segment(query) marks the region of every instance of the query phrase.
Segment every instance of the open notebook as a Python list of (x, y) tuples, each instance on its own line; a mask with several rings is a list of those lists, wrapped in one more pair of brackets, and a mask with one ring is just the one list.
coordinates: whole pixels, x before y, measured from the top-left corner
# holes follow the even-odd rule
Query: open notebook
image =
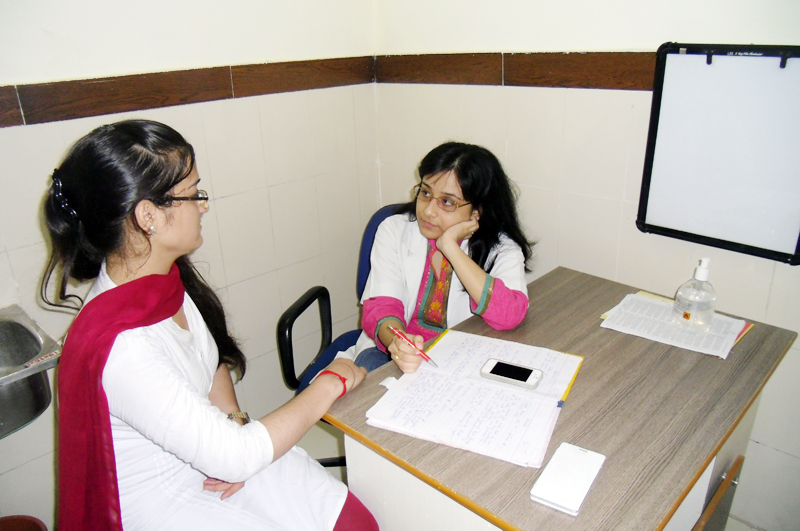
[[(582, 357), (533, 346), (454, 331), (446, 331), (427, 352), (440, 368), (435, 368), (424, 362), (416, 373), (403, 375), (367, 413), (367, 424), (389, 430), (490, 456), (524, 466), (540, 467), (562, 405), (583, 361)], [(531, 390), (480, 377), (480, 368), (491, 358), (542, 369), (543, 377), (536, 389)]]

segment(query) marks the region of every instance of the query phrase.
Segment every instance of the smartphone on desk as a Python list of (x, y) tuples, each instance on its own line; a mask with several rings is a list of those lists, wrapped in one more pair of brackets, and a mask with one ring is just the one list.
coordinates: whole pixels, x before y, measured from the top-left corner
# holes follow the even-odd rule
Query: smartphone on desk
[(543, 377), (543, 372), (539, 369), (527, 367), (493, 359), (489, 359), (480, 370), (481, 376), (503, 382), (523, 387), (529, 389), (535, 389)]

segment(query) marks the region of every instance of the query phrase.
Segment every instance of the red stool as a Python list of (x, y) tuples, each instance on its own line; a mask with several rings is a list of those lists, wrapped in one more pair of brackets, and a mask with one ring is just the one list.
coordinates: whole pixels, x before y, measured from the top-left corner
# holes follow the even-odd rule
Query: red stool
[(12, 516), (0, 517), (0, 531), (48, 531), (46, 526), (40, 519), (30, 516), (14, 515)]

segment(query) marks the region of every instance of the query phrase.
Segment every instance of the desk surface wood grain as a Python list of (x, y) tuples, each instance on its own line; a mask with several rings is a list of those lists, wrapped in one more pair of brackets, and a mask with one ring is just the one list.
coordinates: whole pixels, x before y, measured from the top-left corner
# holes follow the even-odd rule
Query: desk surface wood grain
[(732, 350), (725, 360), (601, 328), (600, 315), (618, 304), (624, 296), (638, 289), (560, 267), (529, 285), (530, 307), (525, 321), (514, 331), (498, 332), (474, 317), (454, 329), (540, 346), (586, 357), (561, 413), (547, 451), (545, 465), (561, 442), (565, 441), (606, 455), (606, 461), (576, 518), (530, 501), (529, 491), (542, 470), (517, 466), (495, 459), (367, 426), (365, 413), (386, 390), (377, 383), (389, 376), (399, 377), (402, 373), (391, 363), (369, 374), (363, 385), (335, 403), (325, 418), (359, 441), (503, 529), (569, 530), (606, 529), (639, 531), (661, 529), (751, 405), (793, 341), (797, 333), (758, 323)]

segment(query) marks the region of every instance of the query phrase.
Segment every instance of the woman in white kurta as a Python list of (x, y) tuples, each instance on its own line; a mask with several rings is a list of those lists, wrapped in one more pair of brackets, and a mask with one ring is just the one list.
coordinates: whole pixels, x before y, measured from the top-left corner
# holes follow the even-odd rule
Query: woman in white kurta
[(132, 120), (98, 128), (76, 143), (56, 171), (45, 204), (45, 218), (54, 248), (44, 285), (59, 266), (59, 299), (65, 300), (68, 280), (97, 279), (65, 342), (59, 373), (59, 529), (194, 530), (377, 530), (374, 518), (343, 485), (294, 445), (322, 416), (332, 403), (362, 380), (366, 372), (347, 360), (335, 360), (305, 391), (280, 408), (252, 422), (238, 408), (229, 366), (245, 370), (245, 358), (228, 332), (222, 305), (186, 257), (202, 244), (200, 217), (208, 211), (208, 194), (200, 190), (193, 149), (175, 130), (156, 122)]

